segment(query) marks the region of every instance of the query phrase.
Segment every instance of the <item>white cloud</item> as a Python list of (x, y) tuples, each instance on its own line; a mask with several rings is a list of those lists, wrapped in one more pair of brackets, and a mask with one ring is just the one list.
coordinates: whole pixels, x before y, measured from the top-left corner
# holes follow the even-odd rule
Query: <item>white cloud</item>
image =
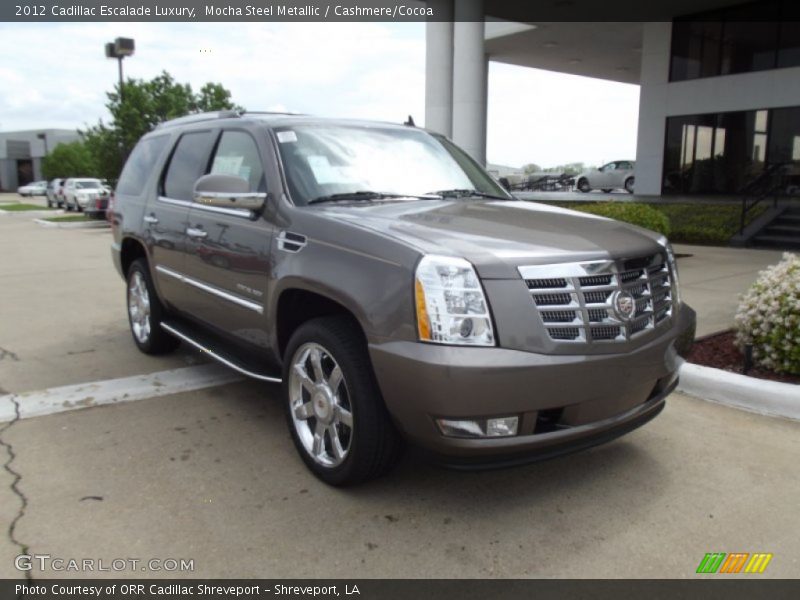
[[(236, 102), (252, 110), (287, 110), (321, 115), (402, 121), (411, 113), (418, 124), (424, 123), (425, 24), (349, 23), (82, 23), (34, 24), (0, 24), (0, 130), (53, 127), (78, 128), (108, 118), (105, 95), (117, 81), (117, 64), (104, 56), (104, 43), (122, 35), (136, 39), (136, 55), (124, 61), (125, 76), (149, 80), (165, 69), (181, 82), (189, 82), (195, 90), (212, 80), (230, 89)], [(546, 166), (575, 161), (591, 163), (634, 156), (639, 87), (490, 63), (488, 158), (491, 162), (516, 165), (533, 162)]]

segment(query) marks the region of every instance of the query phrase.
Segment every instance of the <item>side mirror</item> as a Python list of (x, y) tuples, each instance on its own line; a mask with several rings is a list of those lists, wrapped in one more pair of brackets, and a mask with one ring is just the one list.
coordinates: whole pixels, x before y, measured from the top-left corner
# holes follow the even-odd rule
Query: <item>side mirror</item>
[(268, 194), (261, 192), (249, 192), (249, 182), (242, 177), (224, 174), (209, 174), (201, 177), (195, 182), (193, 195), (195, 203), (218, 207), (240, 209), (255, 211), (260, 210), (264, 205)]

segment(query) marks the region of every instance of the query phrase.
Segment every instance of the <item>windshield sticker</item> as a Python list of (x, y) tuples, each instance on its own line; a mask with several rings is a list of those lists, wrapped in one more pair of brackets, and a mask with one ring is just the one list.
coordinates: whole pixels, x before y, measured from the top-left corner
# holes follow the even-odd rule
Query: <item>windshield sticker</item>
[(285, 131), (277, 131), (277, 138), (280, 143), (297, 142), (297, 136), (295, 132), (290, 130)]

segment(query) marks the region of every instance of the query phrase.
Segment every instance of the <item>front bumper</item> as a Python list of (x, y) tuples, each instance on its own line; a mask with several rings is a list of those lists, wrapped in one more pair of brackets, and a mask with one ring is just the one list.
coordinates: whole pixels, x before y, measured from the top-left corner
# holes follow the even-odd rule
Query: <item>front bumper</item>
[[(677, 384), (678, 369), (692, 342), (696, 318), (693, 310), (685, 305), (677, 313), (673, 327), (646, 345), (626, 354), (547, 355), (498, 348), (477, 348), (446, 346), (409, 342), (392, 342), (370, 345), (370, 356), (388, 409), (408, 440), (435, 454), (444, 462), (452, 465), (513, 463), (565, 453), (607, 441), (641, 425), (656, 415), (663, 407), (665, 398)], [(435, 418), (464, 419), (486, 418), (517, 415), (520, 423), (518, 436), (497, 438), (457, 438), (442, 436), (435, 422)]]

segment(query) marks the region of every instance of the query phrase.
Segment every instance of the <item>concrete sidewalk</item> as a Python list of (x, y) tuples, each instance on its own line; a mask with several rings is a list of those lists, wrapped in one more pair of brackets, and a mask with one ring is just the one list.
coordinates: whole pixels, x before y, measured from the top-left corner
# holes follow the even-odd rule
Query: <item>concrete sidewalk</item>
[(683, 300), (698, 312), (698, 322), (697, 335), (700, 336), (731, 328), (740, 297), (757, 278), (760, 271), (780, 260), (784, 252), (775, 250), (765, 250), (743, 249), (676, 244), (674, 248), (676, 253), (690, 255), (678, 259), (678, 266), (680, 287)]

